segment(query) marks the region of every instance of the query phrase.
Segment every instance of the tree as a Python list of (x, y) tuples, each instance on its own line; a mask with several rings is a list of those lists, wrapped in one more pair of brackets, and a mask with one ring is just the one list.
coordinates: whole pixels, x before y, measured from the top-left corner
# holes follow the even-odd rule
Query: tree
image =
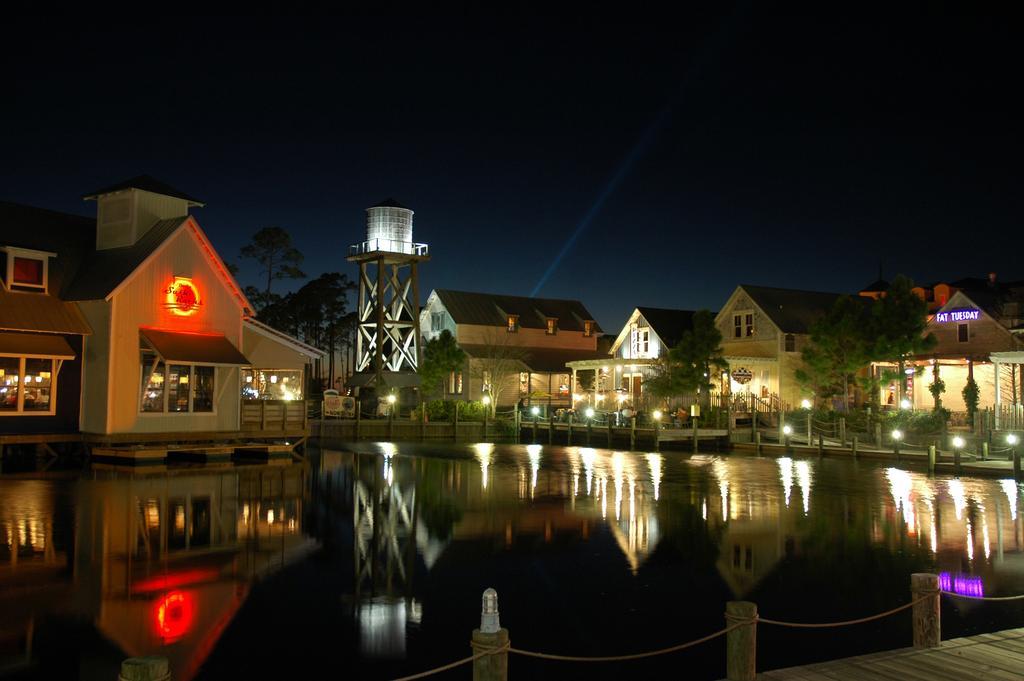
[(968, 422), (973, 427), (975, 424), (976, 413), (978, 408), (980, 392), (979, 387), (974, 378), (972, 372), (969, 376), (965, 386), (962, 391), (962, 396), (966, 406)]
[(936, 360), (933, 366), (933, 381), (929, 387), (929, 391), (933, 397), (934, 403), (934, 411), (938, 412), (942, 407), (941, 395), (946, 391), (946, 384), (940, 376), (939, 362)]
[(303, 260), (303, 255), (293, 246), (290, 234), (280, 226), (264, 227), (255, 233), (250, 244), (243, 247), (240, 252), (240, 257), (254, 260), (259, 264), (261, 280), (265, 279), (265, 288), (247, 287), (246, 293), (259, 310), (276, 302), (271, 291), (273, 281), (283, 279), (303, 279), (307, 275), (298, 268)]
[(421, 393), (425, 395), (435, 389), (439, 389), (443, 399), (444, 396), (444, 381), (452, 372), (460, 370), (466, 361), (466, 354), (457, 344), (453, 335), (446, 329), (425, 344), (423, 352), (423, 357), (418, 370), (422, 383)]
[(501, 396), (509, 386), (511, 377), (519, 374), (527, 353), (513, 342), (513, 336), (503, 331), (492, 330), (488, 332), (470, 364), (470, 371), (472, 378), (479, 380), (483, 390), (487, 391), (491, 399), (490, 410), (493, 416)]
[(693, 316), (691, 329), (684, 332), (678, 344), (659, 359), (655, 366), (655, 374), (647, 383), (648, 390), (655, 396), (666, 398), (680, 396), (686, 393), (696, 393), (699, 400), (706, 405), (713, 385), (712, 372), (727, 369), (728, 364), (722, 356), (722, 336), (716, 325), (713, 314), (706, 310), (698, 310)]
[(827, 314), (813, 323), (810, 328), (810, 343), (800, 352), (804, 367), (796, 371), (796, 379), (815, 394), (815, 400), (825, 400), (837, 394), (843, 395), (843, 410), (848, 411), (849, 386), (859, 370), (870, 363), (870, 343), (864, 331), (867, 309), (863, 302), (846, 295), (837, 299)]
[(898, 383), (898, 400), (902, 400), (905, 393), (906, 381), (905, 364), (908, 357), (928, 352), (937, 344), (933, 334), (926, 333), (928, 308), (926, 302), (913, 292), (913, 282), (902, 274), (893, 279), (887, 292), (873, 303), (867, 331), (872, 344), (870, 353), (874, 359), (896, 363), (898, 367), (897, 375), (893, 377)]

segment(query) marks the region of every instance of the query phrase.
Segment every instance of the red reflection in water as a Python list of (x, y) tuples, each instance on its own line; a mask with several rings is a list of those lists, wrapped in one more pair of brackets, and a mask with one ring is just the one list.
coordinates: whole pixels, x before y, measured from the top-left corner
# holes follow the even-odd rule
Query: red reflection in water
[(154, 618), (157, 631), (166, 644), (183, 637), (191, 628), (194, 620), (195, 610), (194, 596), (190, 593), (181, 591), (171, 591), (156, 601), (154, 612)]
[(131, 588), (133, 593), (141, 593), (155, 591), (160, 591), (172, 588), (216, 579), (220, 572), (216, 569), (194, 569), (166, 574), (138, 581), (133, 584)]

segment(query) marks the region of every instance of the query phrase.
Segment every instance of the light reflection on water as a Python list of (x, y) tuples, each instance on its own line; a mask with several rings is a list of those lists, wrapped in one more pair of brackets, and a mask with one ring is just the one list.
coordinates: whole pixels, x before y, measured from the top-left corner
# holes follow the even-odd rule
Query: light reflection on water
[[(477, 613), (481, 588), (498, 587), (503, 616), (521, 646), (554, 652), (599, 654), (656, 647), (704, 634), (718, 626), (726, 599), (752, 599), (766, 615), (810, 621), (864, 615), (906, 602), (910, 572), (933, 571), (966, 591), (997, 595), (1024, 592), (1024, 534), (1017, 514), (1019, 490), (1012, 481), (930, 478), (924, 473), (836, 461), (625, 452), (591, 448), (488, 444), (425, 446), (361, 443), (352, 450), (319, 452), (311, 469), (300, 465), (124, 475), (56, 481), (0, 478), (0, 589), (19, 588), (44, 569), (64, 591), (51, 614), (84, 617), (127, 654), (169, 653), (183, 679), (230, 669), (229, 661), (277, 649), (278, 661), (342, 653), (356, 676), (384, 677), (410, 673), (464, 655), (464, 638)], [(775, 646), (763, 658), (770, 667), (809, 661), (808, 656), (901, 646), (878, 630), (834, 644)], [(1005, 626), (997, 615), (967, 607), (943, 613), (945, 632)], [(720, 660), (710, 650), (693, 656), (693, 678), (720, 678)], [(320, 651), (298, 643), (326, 626), (333, 644)], [(299, 604), (286, 622), (265, 620), (266, 602), (276, 614), (292, 600)], [(301, 565), (304, 577), (283, 576), (253, 589), (254, 580)], [(685, 622), (663, 627), (668, 607), (686, 608)], [(307, 600), (309, 571), (321, 576), (314, 600)], [(327, 557), (311, 564), (310, 550), (325, 545)], [(173, 613), (190, 623), (179, 637)], [(533, 678), (554, 671), (525, 666)], [(253, 662), (255, 678), (272, 664)], [(274, 643), (293, 635), (296, 649)], [(162, 601), (165, 605), (160, 626), (154, 619)]]

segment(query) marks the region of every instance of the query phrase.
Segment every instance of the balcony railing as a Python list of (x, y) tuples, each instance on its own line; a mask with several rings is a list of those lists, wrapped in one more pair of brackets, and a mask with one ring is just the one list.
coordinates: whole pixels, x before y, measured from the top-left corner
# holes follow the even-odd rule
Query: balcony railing
[(428, 244), (408, 242), (399, 240), (385, 239), (378, 238), (365, 241), (361, 243), (350, 246), (349, 255), (354, 256), (377, 252), (397, 253), (418, 256), (428, 256)]

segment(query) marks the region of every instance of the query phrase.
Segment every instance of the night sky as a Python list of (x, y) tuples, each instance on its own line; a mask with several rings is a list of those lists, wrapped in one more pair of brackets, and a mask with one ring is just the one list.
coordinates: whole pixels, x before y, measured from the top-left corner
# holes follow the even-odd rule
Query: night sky
[[(877, 278), (880, 261), (887, 277), (900, 270), (923, 282), (999, 273), (1000, 280), (1021, 279), (1022, 73), (1021, 24), (1012, 17), (962, 15), (963, 8), (870, 9), (853, 2), (845, 12), (826, 3), (812, 12), (706, 2), (711, 7), (670, 16), (358, 16), (303, 22), (295, 20), (159, 19), (140, 24), (57, 25), (49, 18), (8, 28), (0, 52), (4, 86), (0, 133), (0, 199), (87, 214), (95, 211), (79, 195), (137, 174), (148, 173), (209, 203), (194, 214), (229, 262), (257, 228), (276, 224), (291, 230), (309, 273), (355, 270), (344, 260), (348, 245), (364, 239), (365, 208), (389, 196), (416, 210), (414, 238), (430, 244), (433, 260), (421, 269), (423, 297), (434, 286), (527, 295), (579, 298), (614, 333), (635, 305), (716, 309), (738, 283), (852, 292)], [(242, 265), (242, 283), (255, 283), (252, 267)]]

